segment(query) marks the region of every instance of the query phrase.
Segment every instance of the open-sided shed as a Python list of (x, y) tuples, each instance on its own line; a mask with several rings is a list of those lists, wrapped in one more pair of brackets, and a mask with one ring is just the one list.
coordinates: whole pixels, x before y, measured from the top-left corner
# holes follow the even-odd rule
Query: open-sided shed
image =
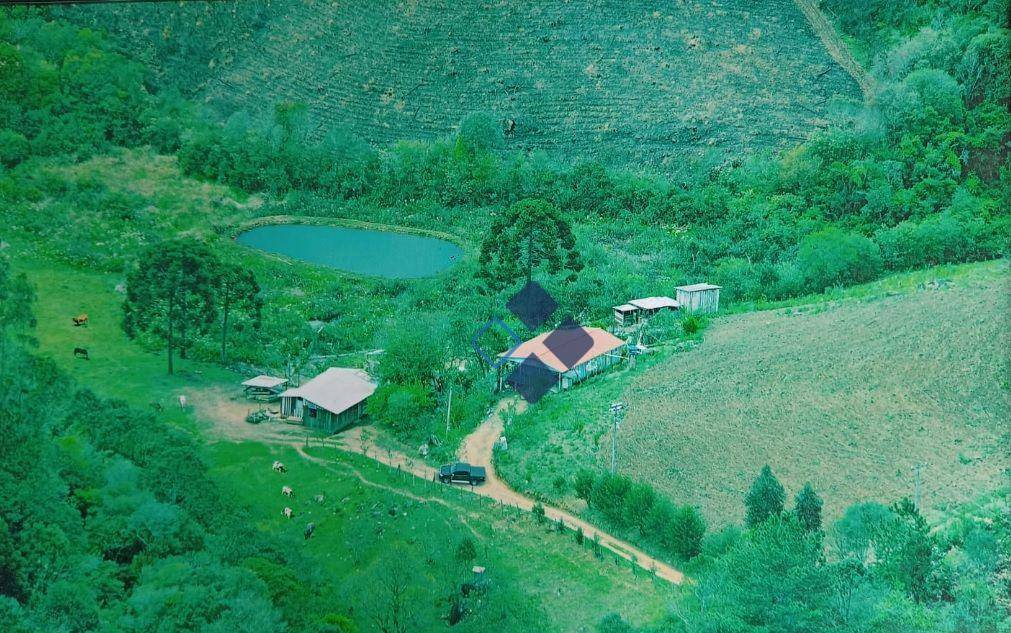
[(661, 311), (668, 310), (676, 310), (680, 307), (677, 300), (664, 296), (657, 296), (631, 300), (624, 304), (613, 307), (616, 324), (620, 327), (626, 327), (640, 322)]
[(278, 396), (288, 382), (288, 380), (283, 378), (266, 375), (258, 375), (241, 383), (244, 388), (244, 394), (248, 397), (260, 399), (272, 399)]

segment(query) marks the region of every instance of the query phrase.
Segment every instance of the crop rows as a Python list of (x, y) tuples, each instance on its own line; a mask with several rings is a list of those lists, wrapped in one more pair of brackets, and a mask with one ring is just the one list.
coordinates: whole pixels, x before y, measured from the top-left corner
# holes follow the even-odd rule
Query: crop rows
[(615, 164), (649, 165), (658, 170), (675, 161), (712, 152), (727, 158), (747, 152), (793, 145), (832, 118), (836, 103), (860, 97), (858, 87), (828, 55), (793, 2), (781, 0), (767, 2), (682, 0), (658, 9), (618, 0), (598, 0), (587, 3), (537, 2), (526, 3), (431, 0), (411, 2), (355, 2), (253, 3), (196, 5), (133, 5), (94, 14), (92, 22), (117, 30), (141, 21), (149, 38), (130, 36), (127, 46), (145, 51), (164, 81), (182, 86), (225, 113), (241, 108), (266, 114), (280, 99), (307, 103), (321, 132), (341, 126), (380, 146), (404, 139), (426, 139), (448, 134), (469, 111), (487, 111), (517, 124), (507, 143), (515, 149), (548, 151), (564, 158), (596, 159)]

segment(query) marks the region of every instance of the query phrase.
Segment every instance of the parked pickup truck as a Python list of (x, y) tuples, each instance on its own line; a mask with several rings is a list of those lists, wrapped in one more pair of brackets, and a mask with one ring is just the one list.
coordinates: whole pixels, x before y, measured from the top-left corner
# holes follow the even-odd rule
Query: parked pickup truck
[(442, 465), (438, 474), (439, 481), (446, 483), (466, 483), (473, 485), (483, 483), (486, 479), (486, 472), (484, 467), (475, 466), (462, 462), (457, 463)]

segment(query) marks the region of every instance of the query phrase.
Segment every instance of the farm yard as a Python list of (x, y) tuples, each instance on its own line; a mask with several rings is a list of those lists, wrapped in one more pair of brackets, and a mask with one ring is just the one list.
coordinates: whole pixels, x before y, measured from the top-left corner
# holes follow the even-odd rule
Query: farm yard
[(735, 315), (716, 320), (704, 334), (704, 343), (638, 370), (604, 377), (598, 384), (551, 399), (515, 419), (506, 430), (511, 449), (499, 456), (504, 476), (517, 488), (579, 508), (570, 477), (559, 487), (554, 478), (572, 472), (574, 466), (607, 469), (610, 457), (610, 401), (627, 402), (618, 442), (618, 470), (653, 485), (674, 499), (700, 507), (713, 526), (739, 522), (743, 515), (742, 497), (762, 466), (768, 463), (792, 495), (808, 481), (825, 497), (825, 517), (836, 518), (857, 500), (887, 500), (915, 494), (916, 466), (920, 464), (921, 500), (927, 516), (935, 516), (999, 484), (1010, 466), (1007, 421), (1011, 415), (1007, 381), (1006, 263), (997, 263), (945, 271), (930, 271), (853, 290), (848, 298)]
[(980, 633), (1011, 631), (1011, 398), (1009, 270), (1007, 0), (980, 3), (688, 0), (649, 8), (608, 0), (585, 3), (230, 1), (91, 4), (0, 8), (0, 588), (0, 630), (399, 633), (418, 631)]
[[(164, 82), (193, 76), (192, 96), (223, 112), (244, 110), (263, 115), (280, 99), (306, 103), (320, 135), (343, 128), (374, 144), (443, 137), (470, 111), (488, 111), (510, 128), (505, 142), (509, 149), (546, 152), (553, 156), (663, 169), (687, 154), (696, 157), (712, 155), (722, 160), (792, 145), (840, 114), (839, 105), (861, 99), (859, 88), (822, 47), (799, 9), (789, 0), (762, 3), (689, 1), (656, 8), (609, 0), (586, 3), (382, 2), (256, 2), (247, 3), (76, 8), (65, 15), (80, 23), (105, 26), (157, 69)], [(208, 38), (216, 44), (201, 51), (183, 47)]]

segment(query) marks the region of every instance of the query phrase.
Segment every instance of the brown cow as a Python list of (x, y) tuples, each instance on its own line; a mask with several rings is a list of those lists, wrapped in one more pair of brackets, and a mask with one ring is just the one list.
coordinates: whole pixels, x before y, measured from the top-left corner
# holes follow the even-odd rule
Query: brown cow
[(86, 312), (72, 318), (73, 325), (76, 327), (81, 326), (87, 326), (89, 318)]

